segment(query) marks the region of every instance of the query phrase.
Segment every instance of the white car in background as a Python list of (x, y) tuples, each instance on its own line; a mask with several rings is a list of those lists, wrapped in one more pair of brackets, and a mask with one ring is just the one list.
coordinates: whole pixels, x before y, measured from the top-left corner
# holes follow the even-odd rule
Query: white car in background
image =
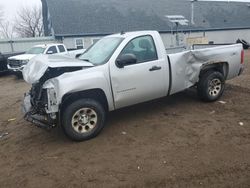
[(47, 44), (37, 45), (28, 50), (25, 54), (9, 57), (8, 60), (7, 66), (10, 71), (14, 73), (17, 77), (22, 77), (22, 71), (23, 69), (32, 58), (38, 55), (43, 54), (53, 54), (71, 56), (69, 57), (75, 58), (79, 56), (80, 54), (84, 53), (85, 49), (69, 51), (66, 48), (64, 44), (58, 44), (60, 43), (56, 44)]

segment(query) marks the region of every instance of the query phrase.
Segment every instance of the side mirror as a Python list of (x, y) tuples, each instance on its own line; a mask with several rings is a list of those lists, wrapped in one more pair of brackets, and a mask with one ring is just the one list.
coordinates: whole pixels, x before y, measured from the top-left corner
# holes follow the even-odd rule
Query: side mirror
[(116, 61), (116, 66), (119, 68), (124, 68), (124, 66), (135, 64), (136, 64), (137, 60), (136, 56), (133, 54), (126, 54), (122, 55), (119, 57), (118, 58)]
[(47, 51), (46, 55), (47, 54), (53, 54), (53, 51)]
[(75, 57), (77, 59), (83, 54), (76, 54)]

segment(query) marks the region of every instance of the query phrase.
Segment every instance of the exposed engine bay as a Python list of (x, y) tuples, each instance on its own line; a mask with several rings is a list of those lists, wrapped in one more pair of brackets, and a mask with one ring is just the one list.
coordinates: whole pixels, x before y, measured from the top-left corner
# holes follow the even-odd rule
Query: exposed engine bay
[(64, 74), (81, 70), (90, 67), (94, 67), (91, 63), (76, 59), (71, 58), (66, 56), (65, 57), (54, 55), (39, 55), (34, 57), (23, 70), (23, 77), (25, 81), (31, 85), (31, 90), (25, 94), (25, 98), (23, 106), (23, 110), (25, 115), (25, 119), (35, 124), (40, 127), (47, 128), (55, 127), (58, 115), (57, 117), (56, 111), (54, 114), (53, 107), (56, 95), (53, 89), (49, 86), (45, 87), (47, 81), (54, 78), (58, 77)]
[[(34, 116), (32, 117), (34, 118), (29, 120), (33, 122), (36, 118), (40, 123), (41, 127), (51, 128), (51, 127), (55, 126), (56, 122), (56, 116), (52, 117), (46, 113), (46, 110), (48, 106), (48, 93), (47, 89), (44, 89), (43, 86), (46, 81), (52, 78), (58, 77), (59, 76), (65, 73), (77, 71), (82, 69), (84, 67), (60, 67), (58, 68), (48, 68), (44, 75), (40, 78), (39, 82), (35, 83), (33, 83), (31, 89), (29, 93), (30, 98), (31, 108), (29, 112), (28, 111), (29, 115)], [(41, 123), (44, 121), (44, 124)]]
[(36, 109), (38, 113), (39, 111), (39, 109), (43, 109), (47, 106), (45, 106), (48, 102), (47, 93), (46, 89), (43, 89), (43, 84), (48, 80), (52, 78), (57, 77), (63, 74), (68, 72), (72, 72), (77, 71), (82, 69), (82, 67), (62, 67), (58, 68), (49, 68), (44, 75), (45, 76), (42, 76), (38, 83), (32, 84), (32, 87), (30, 91), (31, 101), (31, 103), (34, 108), (35, 111)]

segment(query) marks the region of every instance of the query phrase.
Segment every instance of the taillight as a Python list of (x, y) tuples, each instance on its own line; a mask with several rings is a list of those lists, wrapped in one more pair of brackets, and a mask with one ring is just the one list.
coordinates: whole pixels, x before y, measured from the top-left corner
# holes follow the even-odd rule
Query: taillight
[(244, 64), (244, 50), (242, 50), (241, 53), (241, 64)]

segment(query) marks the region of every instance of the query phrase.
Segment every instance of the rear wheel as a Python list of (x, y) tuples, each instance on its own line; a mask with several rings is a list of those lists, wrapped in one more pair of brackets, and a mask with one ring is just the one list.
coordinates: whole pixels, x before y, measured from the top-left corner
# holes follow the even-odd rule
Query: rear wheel
[(225, 87), (225, 79), (223, 75), (223, 74), (217, 71), (207, 71), (209, 72), (205, 72), (200, 78), (197, 89), (199, 97), (204, 101), (211, 102), (218, 100), (222, 95), (224, 91)]
[(66, 135), (71, 139), (77, 141), (82, 141), (87, 140), (93, 138), (98, 135), (103, 128), (105, 124), (105, 122), (106, 114), (104, 109), (100, 103), (92, 99), (82, 99), (74, 102), (67, 107), (66, 108), (63, 113), (62, 122), (62, 127)]

